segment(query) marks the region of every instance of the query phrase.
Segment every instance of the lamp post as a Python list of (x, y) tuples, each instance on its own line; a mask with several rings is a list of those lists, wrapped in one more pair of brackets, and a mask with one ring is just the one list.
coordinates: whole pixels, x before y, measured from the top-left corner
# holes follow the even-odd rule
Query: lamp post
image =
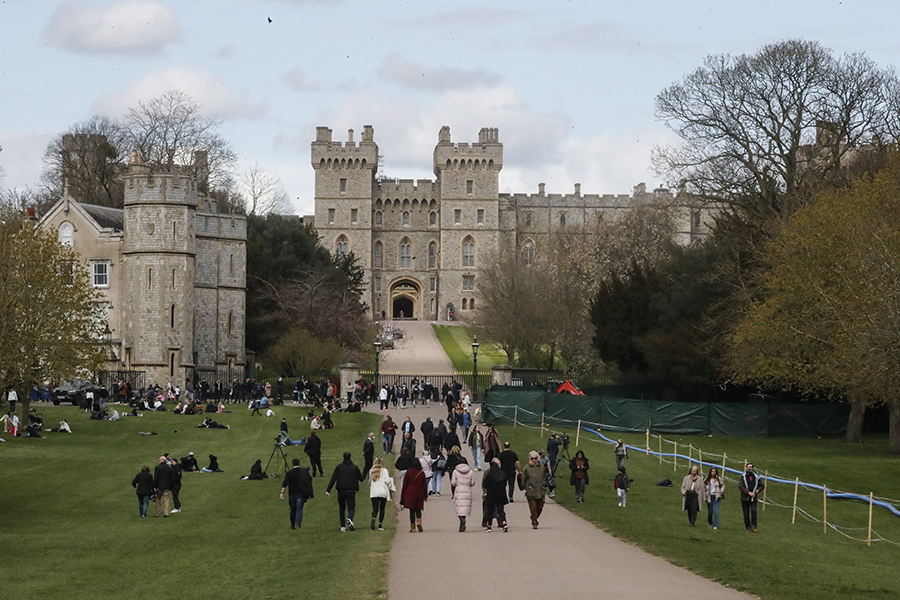
[(375, 364), (374, 381), (376, 392), (377, 394), (380, 390), (379, 381), (379, 362), (380, 352), (382, 347), (382, 343), (376, 340), (373, 344), (375, 353)]
[(477, 355), (479, 344), (477, 341), (477, 335), (472, 343), (473, 359), (473, 401), (478, 404), (478, 391), (477, 376), (478, 372), (477, 367)]

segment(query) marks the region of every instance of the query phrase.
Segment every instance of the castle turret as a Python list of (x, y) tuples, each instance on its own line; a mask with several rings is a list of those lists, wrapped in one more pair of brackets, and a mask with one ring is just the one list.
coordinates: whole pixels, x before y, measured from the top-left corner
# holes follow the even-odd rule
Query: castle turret
[(147, 370), (148, 384), (183, 383), (193, 368), (193, 289), (196, 250), (195, 246), (194, 215), (197, 209), (197, 182), (192, 173), (177, 168), (160, 172), (134, 155), (125, 175), (124, 220), (126, 233), (123, 260), (125, 268), (124, 286), (132, 303), (124, 308), (124, 360), (128, 368)]

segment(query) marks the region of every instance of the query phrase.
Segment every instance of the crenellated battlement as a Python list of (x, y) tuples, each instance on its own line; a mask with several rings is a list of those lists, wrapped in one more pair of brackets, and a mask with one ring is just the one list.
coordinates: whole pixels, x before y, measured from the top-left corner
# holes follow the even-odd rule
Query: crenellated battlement
[(152, 165), (133, 157), (124, 177), (125, 187), (124, 201), (125, 205), (142, 204), (161, 204), (184, 205), (196, 207), (198, 203), (198, 181), (191, 167), (176, 166), (169, 170), (154, 169)]
[(434, 170), (437, 175), (441, 169), (462, 169), (482, 170), (487, 169), (499, 171), (502, 167), (503, 153), (503, 147), (499, 140), (499, 130), (495, 128), (482, 128), (479, 133), (479, 143), (473, 143), (459, 142), (455, 143), (451, 141), (449, 126), (444, 126), (439, 133), (439, 141), (435, 148), (434, 155)]
[(314, 169), (377, 169), (378, 149), (373, 140), (374, 133), (372, 126), (368, 125), (364, 127), (361, 141), (357, 144), (354, 140), (354, 133), (352, 129), (348, 130), (348, 138), (347, 142), (332, 141), (332, 130), (327, 127), (317, 127), (317, 139), (311, 144), (312, 148), (311, 161)]
[(435, 180), (427, 179), (384, 179), (378, 181), (376, 187), (376, 191), (385, 196), (391, 196), (412, 197), (424, 195), (428, 195), (432, 196), (436, 194), (439, 186)]

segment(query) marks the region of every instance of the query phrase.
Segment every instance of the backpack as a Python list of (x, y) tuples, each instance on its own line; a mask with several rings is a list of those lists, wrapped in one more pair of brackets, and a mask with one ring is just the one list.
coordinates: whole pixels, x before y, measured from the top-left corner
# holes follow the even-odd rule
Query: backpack
[(669, 479), (665, 479), (660, 481), (655, 485), (662, 487), (672, 487), (673, 485), (672, 481)]
[(433, 470), (443, 471), (446, 469), (447, 461), (443, 455), (439, 455), (433, 462)]

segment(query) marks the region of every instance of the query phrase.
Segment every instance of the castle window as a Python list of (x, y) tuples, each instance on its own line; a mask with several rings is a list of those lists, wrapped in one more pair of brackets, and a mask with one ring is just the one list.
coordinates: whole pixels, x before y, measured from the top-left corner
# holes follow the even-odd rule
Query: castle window
[(176, 308), (174, 303), (170, 307), (170, 328), (174, 329), (175, 327), (175, 316)]
[(475, 246), (473, 237), (469, 236), (464, 239), (462, 249), (463, 267), (475, 267)]
[(176, 222), (172, 222), (172, 238), (173, 242), (175, 241), (176, 237), (177, 228), (177, 224)]
[(59, 242), (63, 245), (70, 247), (73, 247), (74, 230), (74, 226), (69, 222), (65, 222), (60, 225), (58, 230), (59, 238)]
[(351, 222), (352, 224), (356, 224), (358, 220), (358, 209), (353, 208), (355, 209), (351, 209)]
[(234, 316), (232, 311), (229, 311), (227, 321), (227, 331), (229, 336), (234, 336)]
[(468, 194), (472, 194), (473, 192), (473, 180), (467, 180), (466, 183), (466, 193)]
[(229, 262), (229, 274), (230, 276), (234, 276), (234, 255), (230, 253)]
[(347, 179), (345, 178), (340, 178), (340, 192), (342, 193), (346, 192), (347, 186)]
[(380, 292), (382, 288), (381, 277), (382, 276), (378, 275), (374, 277), (374, 290)]
[(701, 225), (701, 215), (700, 211), (696, 211), (693, 215), (692, 214), (694, 223), (693, 226), (698, 229)]
[(597, 216), (597, 223), (600, 224), (603, 222), (604, 217), (602, 213), (598, 213)]
[(477, 212), (477, 224), (482, 225), (483, 225), (484, 221), (484, 210), (482, 209), (478, 209)]
[(152, 277), (153, 271), (152, 267), (148, 268), (147, 288), (148, 290), (152, 290)]
[(382, 225), (383, 219), (383, 213), (380, 211), (376, 211), (375, 216), (375, 224), (378, 225)]
[(466, 298), (463, 298), (462, 303), (462, 310), (467, 310), (468, 307), (468, 303)]
[(437, 220), (437, 217), (436, 212), (432, 211), (429, 216), (429, 224), (431, 225), (435, 225)]
[(473, 291), (475, 288), (475, 276), (471, 275), (463, 276), (462, 281), (464, 291)]
[(378, 241), (375, 245), (374, 252), (374, 268), (383, 268), (383, 246), (382, 242)]
[(474, 298), (470, 298), (469, 303), (469, 308), (470, 310), (474, 310), (475, 308), (475, 300)]
[(459, 209), (455, 209), (454, 212), (454, 223), (458, 225), (459, 224), (461, 223), (461, 210)]
[(330, 208), (329, 210), (328, 208), (328, 222), (330, 223), (334, 223), (335, 219), (335, 210), (334, 208)]
[(92, 262), (92, 283), (94, 287), (103, 288), (109, 287), (109, 270), (110, 262), (107, 260), (96, 260)]
[(525, 226), (528, 227), (532, 226), (533, 217), (533, 213), (529, 212), (525, 213)]
[(338, 239), (336, 245), (336, 256), (339, 257), (349, 254), (349, 242), (345, 235), (341, 235)]
[(563, 227), (566, 225), (566, 214), (564, 213), (560, 215), (559, 222), (560, 226)]
[(436, 278), (432, 277), (430, 280), (429, 284), (430, 292), (435, 292), (436, 290), (436, 282), (437, 282)]
[(523, 246), (522, 255), (523, 260), (526, 264), (530, 264), (534, 261), (535, 247), (535, 243), (531, 240), (526, 240)]
[(176, 289), (176, 269), (172, 269), (171, 282), (171, 289), (174, 290)]
[(404, 211), (402, 214), (402, 222), (403, 226), (408, 226), (409, 224), (410, 213), (408, 211)]
[(400, 269), (407, 269), (411, 268), (411, 246), (410, 242), (408, 238), (404, 238), (401, 243), (400, 248)]
[(169, 364), (169, 368), (170, 372), (169, 374), (171, 378), (175, 376), (175, 352), (170, 352)]
[(432, 242), (429, 245), (429, 268), (431, 269), (436, 268), (436, 243)]

